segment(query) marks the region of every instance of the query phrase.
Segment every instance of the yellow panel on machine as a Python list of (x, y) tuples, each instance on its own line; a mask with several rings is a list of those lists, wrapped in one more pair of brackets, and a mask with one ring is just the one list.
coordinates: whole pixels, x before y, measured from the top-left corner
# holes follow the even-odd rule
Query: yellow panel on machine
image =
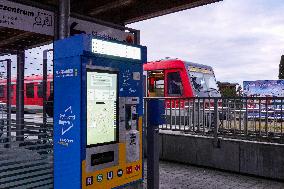
[[(119, 155), (118, 165), (116, 166), (110, 167), (92, 172), (86, 172), (86, 163), (85, 159), (82, 163), (82, 189), (109, 189), (128, 184), (132, 182), (137, 181), (143, 178), (142, 143), (142, 141), (139, 145), (140, 148), (139, 153), (139, 160), (131, 163), (127, 163), (126, 150), (126, 143), (119, 143), (118, 147)], [(139, 121), (138, 126), (140, 141), (142, 140), (142, 117), (139, 117)]]

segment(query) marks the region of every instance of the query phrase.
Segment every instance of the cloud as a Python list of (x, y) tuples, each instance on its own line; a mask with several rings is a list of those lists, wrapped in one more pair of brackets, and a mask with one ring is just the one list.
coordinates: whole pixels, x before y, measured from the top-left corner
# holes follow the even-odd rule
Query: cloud
[(241, 82), (245, 80), (272, 79), (277, 79), (278, 73), (278, 67), (281, 55), (284, 54), (284, 9), (283, 0), (224, 0), (224, 1), (156, 18), (132, 24), (127, 26), (141, 30), (141, 42), (148, 47), (148, 60), (154, 60), (161, 59), (165, 57), (172, 57), (210, 65), (214, 68), (217, 80), (243, 83)]

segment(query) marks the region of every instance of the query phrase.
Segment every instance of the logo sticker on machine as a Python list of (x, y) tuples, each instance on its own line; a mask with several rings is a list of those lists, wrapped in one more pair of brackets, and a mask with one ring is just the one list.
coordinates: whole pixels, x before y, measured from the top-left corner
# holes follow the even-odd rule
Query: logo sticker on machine
[(127, 162), (134, 162), (139, 160), (140, 156), (140, 144), (139, 135), (139, 131), (133, 130), (132, 130), (127, 133), (126, 134), (126, 142), (127, 158)]
[(126, 174), (131, 174), (132, 172), (132, 166), (130, 166), (126, 168)]
[(139, 171), (141, 169), (140, 165), (136, 165), (134, 169), (136, 170), (134, 171)]
[(104, 175), (100, 174), (98, 175), (97, 176), (97, 182), (102, 182), (103, 178), (103, 176)]
[(72, 68), (63, 70), (55, 71), (55, 77), (60, 78), (70, 77), (74, 77), (78, 76), (78, 70), (76, 69), (70, 69)]
[(59, 144), (60, 144), (67, 147), (69, 146), (69, 144), (74, 142), (74, 140), (64, 136), (65, 134), (71, 131), (74, 126), (74, 122), (76, 119), (76, 117), (72, 110), (72, 106), (68, 106), (70, 107), (66, 108), (64, 112), (60, 113), (59, 118), (58, 124), (61, 126), (61, 136), (59, 140)]
[(86, 180), (86, 186), (93, 185), (93, 177), (91, 176), (92, 177), (87, 177)]
[(123, 175), (123, 170), (121, 169), (120, 168), (117, 172), (117, 176), (120, 177), (124, 176)]
[(113, 171), (111, 171), (107, 173), (107, 180), (109, 180), (113, 179)]

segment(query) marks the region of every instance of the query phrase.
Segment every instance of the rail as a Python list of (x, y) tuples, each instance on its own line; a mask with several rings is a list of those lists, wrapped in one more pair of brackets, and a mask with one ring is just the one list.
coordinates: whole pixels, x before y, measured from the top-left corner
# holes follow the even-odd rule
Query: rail
[(257, 141), (279, 143), (284, 143), (284, 97), (235, 97), (231, 98), (201, 97), (184, 98), (168, 97), (146, 97), (145, 100), (146, 113), (147, 111), (147, 103), (152, 100), (158, 100), (163, 113), (161, 115), (162, 124), (159, 125), (159, 130), (189, 134), (199, 135), (228, 138)]

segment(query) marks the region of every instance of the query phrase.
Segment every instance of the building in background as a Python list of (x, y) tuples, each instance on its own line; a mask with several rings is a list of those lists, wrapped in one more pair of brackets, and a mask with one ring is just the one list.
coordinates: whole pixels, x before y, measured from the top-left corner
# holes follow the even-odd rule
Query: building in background
[(222, 82), (218, 81), (217, 83), (219, 88), (219, 90), (221, 93), (222, 97), (232, 97), (241, 96), (242, 93), (240, 92), (242, 91), (241, 86), (237, 83)]

